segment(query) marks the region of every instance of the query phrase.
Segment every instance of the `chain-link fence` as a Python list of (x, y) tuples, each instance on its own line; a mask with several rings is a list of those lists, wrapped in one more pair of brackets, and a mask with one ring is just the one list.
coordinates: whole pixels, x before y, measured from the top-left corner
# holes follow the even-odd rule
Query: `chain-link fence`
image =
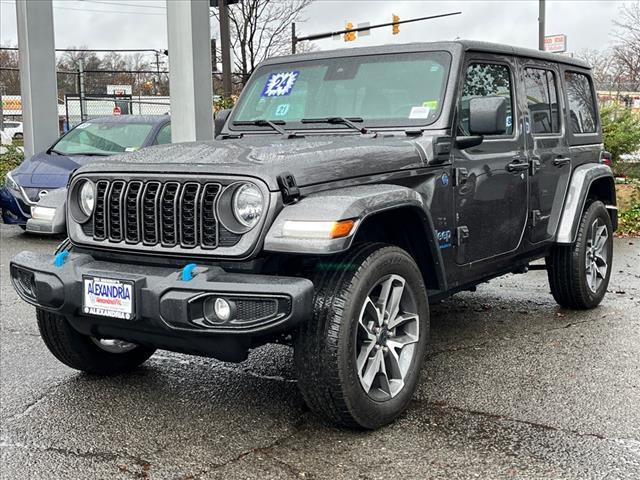
[[(77, 71), (57, 70), (58, 108), (61, 131), (66, 131), (84, 120), (107, 115), (157, 115), (170, 114), (170, 100), (169, 72), (165, 70), (93, 70)], [(21, 120), (21, 112), (19, 72), (17, 68), (0, 67), (0, 76), (2, 88), (0, 94), (6, 100), (3, 102), (5, 119)], [(224, 101), (222, 72), (212, 72), (212, 84), (215, 109), (226, 108), (234, 102)], [(232, 97), (237, 99), (250, 75), (232, 74)], [(11, 102), (6, 101), (7, 95), (12, 97)]]

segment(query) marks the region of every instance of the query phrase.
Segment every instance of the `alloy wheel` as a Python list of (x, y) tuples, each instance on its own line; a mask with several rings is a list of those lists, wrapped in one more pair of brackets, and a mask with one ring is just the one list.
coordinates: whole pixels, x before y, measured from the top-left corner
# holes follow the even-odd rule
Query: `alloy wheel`
[(598, 219), (595, 219), (591, 226), (590, 234), (587, 242), (585, 256), (585, 271), (588, 287), (593, 293), (597, 292), (607, 276), (608, 270), (608, 251), (607, 247), (609, 239), (609, 235), (606, 225)]
[(403, 389), (406, 377), (411, 366), (419, 336), (419, 318), (413, 293), (406, 286), (406, 280), (398, 275), (388, 275), (377, 282), (366, 297), (359, 316), (356, 341), (356, 365), (361, 386), (369, 397), (377, 401), (384, 401), (395, 397)]

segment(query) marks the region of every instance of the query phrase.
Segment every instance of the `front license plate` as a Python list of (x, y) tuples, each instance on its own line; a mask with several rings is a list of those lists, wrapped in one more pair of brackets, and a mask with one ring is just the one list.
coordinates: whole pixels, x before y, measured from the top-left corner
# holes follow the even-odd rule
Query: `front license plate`
[(83, 313), (91, 315), (104, 316), (128, 320), (133, 318), (134, 314), (134, 284), (130, 281), (125, 281), (108, 278), (96, 277), (83, 277)]

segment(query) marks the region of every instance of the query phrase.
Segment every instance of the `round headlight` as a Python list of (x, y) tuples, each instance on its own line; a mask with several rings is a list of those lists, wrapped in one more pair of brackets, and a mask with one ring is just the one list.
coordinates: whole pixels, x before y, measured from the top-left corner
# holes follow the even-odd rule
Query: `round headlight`
[(80, 188), (79, 193), (79, 204), (82, 211), (88, 217), (92, 215), (95, 203), (95, 189), (94, 184), (90, 181), (85, 181)]
[(236, 189), (232, 202), (234, 215), (239, 222), (246, 227), (251, 228), (255, 226), (262, 216), (264, 205), (262, 193), (259, 188), (254, 185), (249, 183), (245, 183)]

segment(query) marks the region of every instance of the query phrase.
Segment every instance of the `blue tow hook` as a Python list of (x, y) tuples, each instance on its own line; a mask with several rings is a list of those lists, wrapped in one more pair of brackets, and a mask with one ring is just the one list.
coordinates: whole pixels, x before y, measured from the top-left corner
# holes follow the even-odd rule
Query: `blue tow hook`
[(197, 268), (197, 264), (193, 263), (188, 264), (183, 267), (182, 271), (181, 276), (182, 281), (190, 281), (194, 278), (193, 271)]
[(69, 255), (69, 251), (65, 250), (55, 255), (54, 260), (53, 262), (54, 266), (59, 268), (63, 266), (66, 260)]

